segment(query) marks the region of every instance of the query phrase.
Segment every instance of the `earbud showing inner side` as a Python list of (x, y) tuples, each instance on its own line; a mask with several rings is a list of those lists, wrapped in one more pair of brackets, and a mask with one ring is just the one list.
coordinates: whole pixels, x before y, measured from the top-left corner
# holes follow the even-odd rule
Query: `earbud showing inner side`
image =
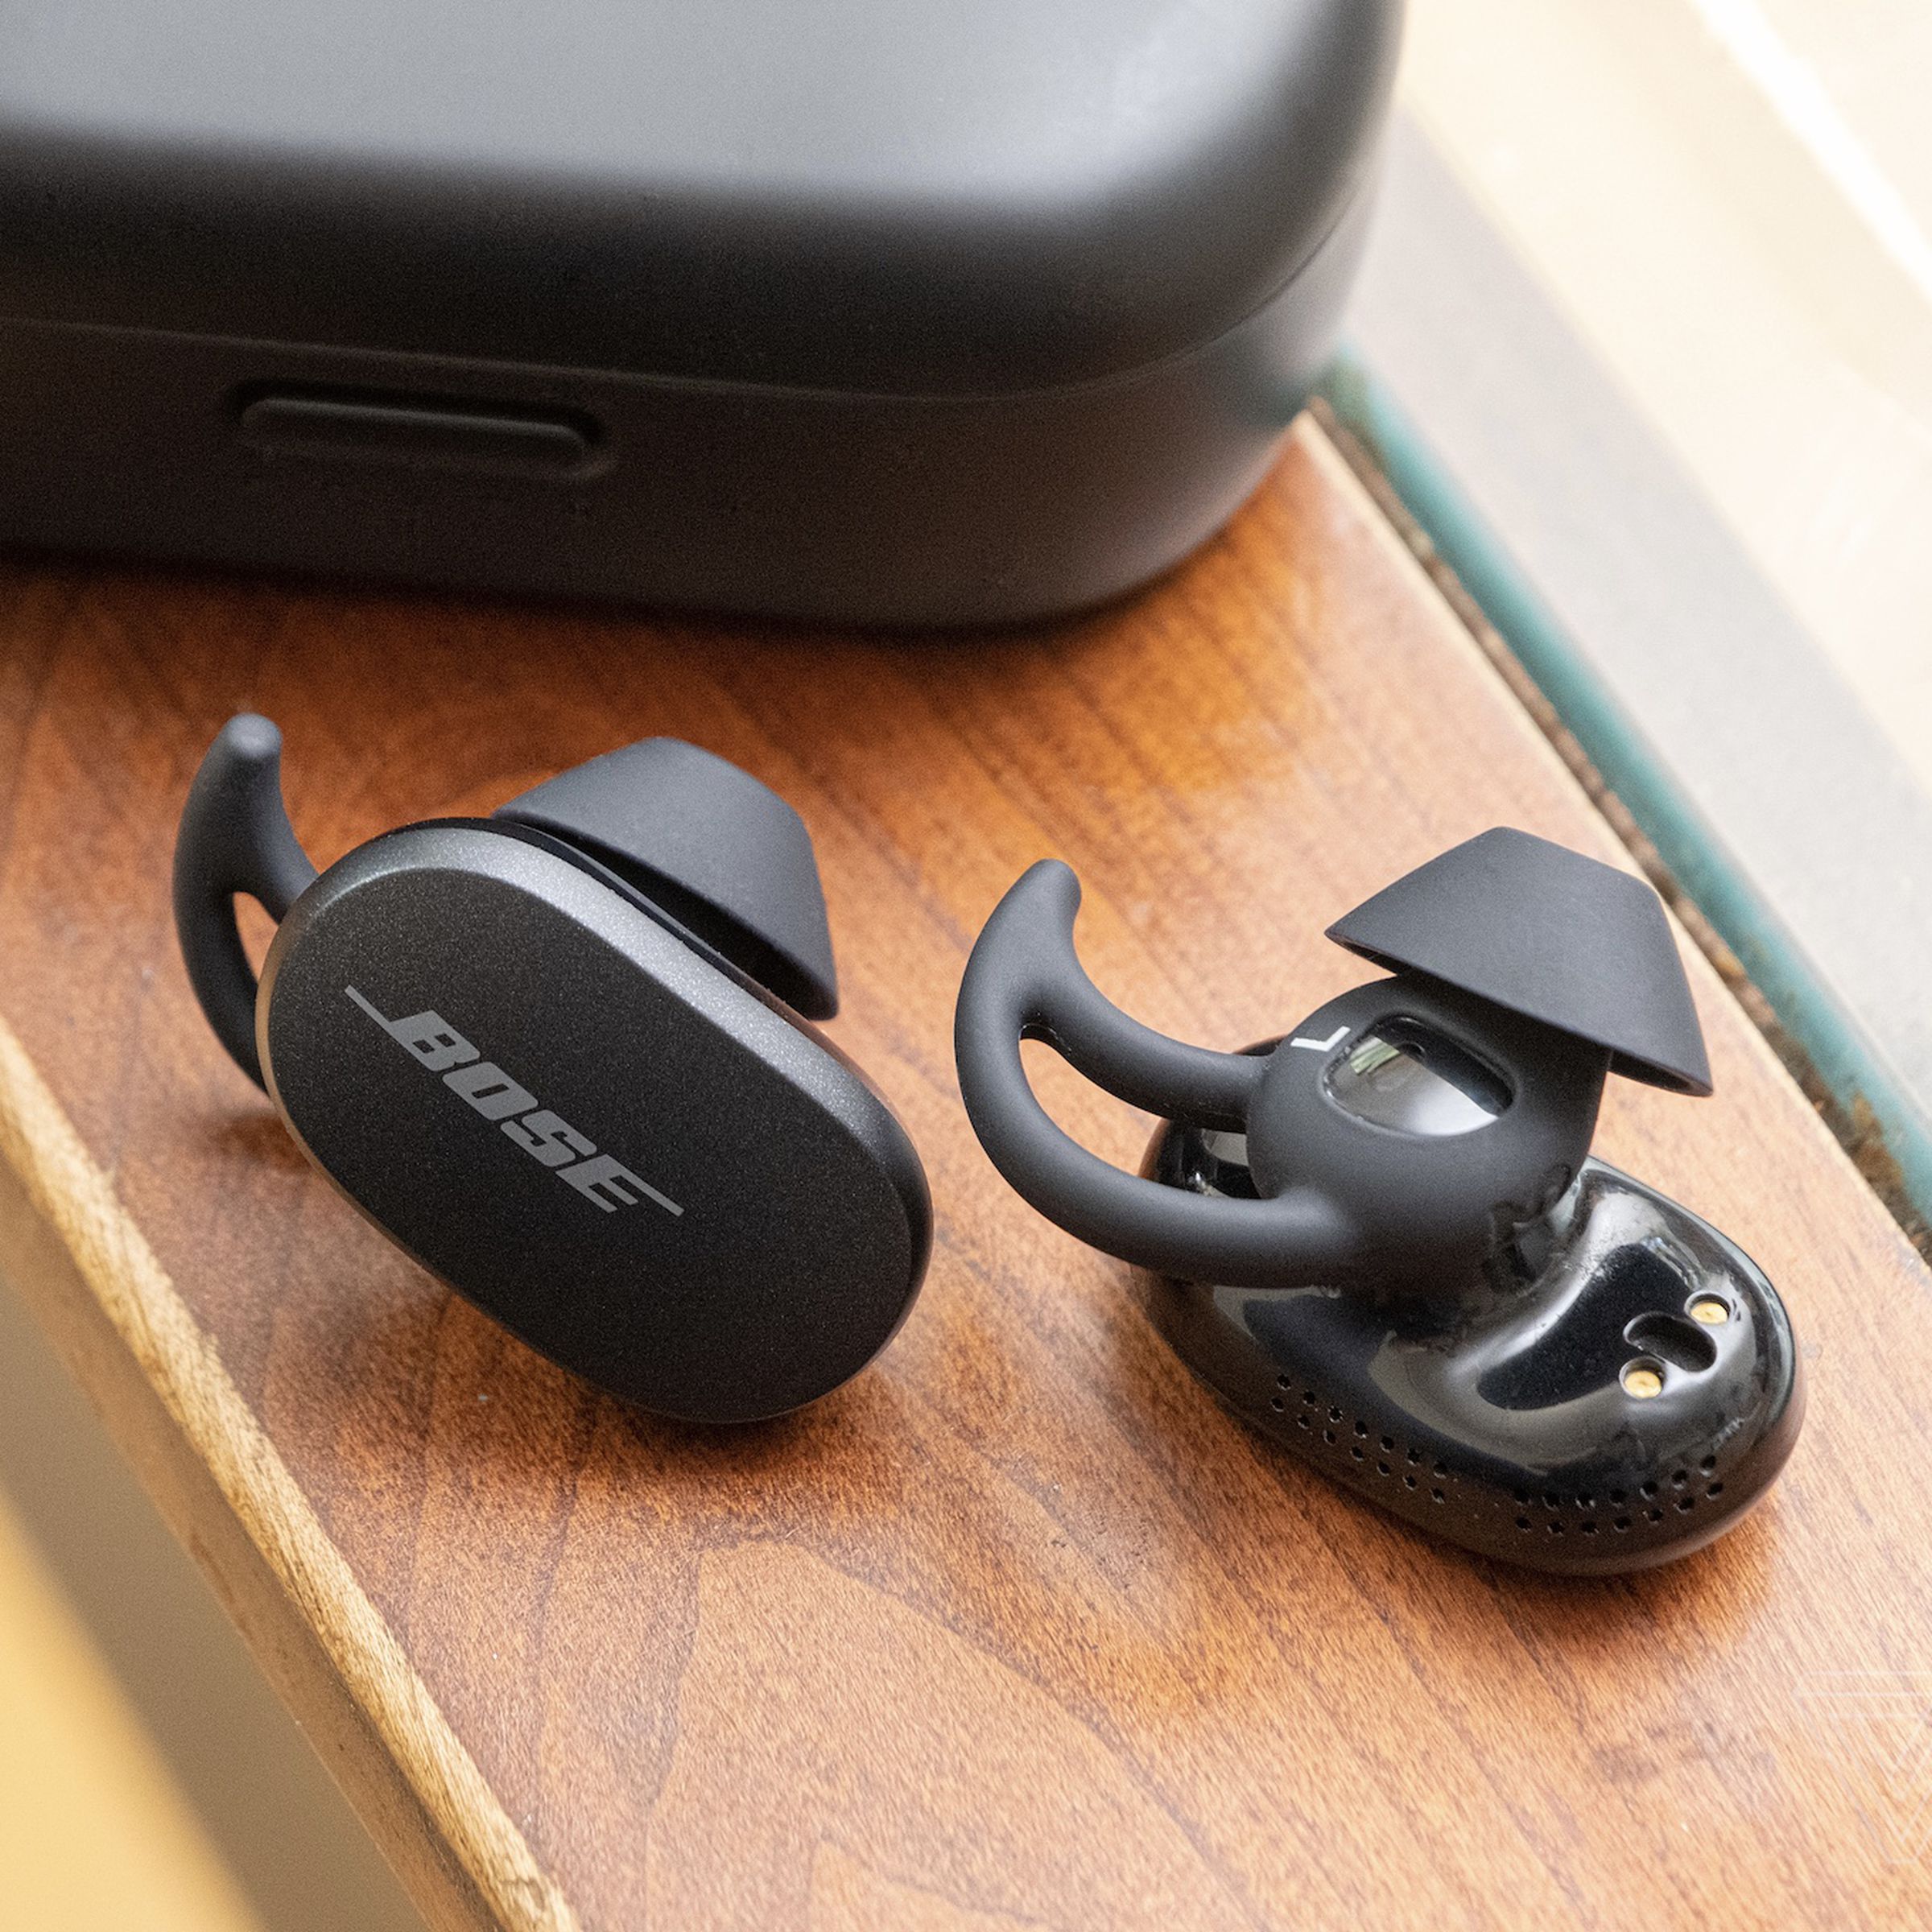
[[(832, 1017), (838, 997), (825, 910), (808, 833), (791, 807), (736, 766), (676, 740), (649, 740), (592, 761), (513, 800), (489, 819), (431, 821), (380, 836), (317, 875), (290, 828), (279, 789), (280, 735), (266, 719), (239, 716), (217, 737), (191, 790), (175, 852), (174, 909), (189, 977), (213, 1027), (240, 1067), (268, 1091), (299, 1144), (355, 1206), (419, 1262), (550, 1357), (644, 1408), (699, 1421), (752, 1420), (802, 1406), (857, 1374), (891, 1338), (916, 1295), (930, 1250), (931, 1205), (919, 1157), (894, 1115), (860, 1073), (806, 1022)], [(280, 923), (258, 985), (235, 924), (234, 897), (252, 895)]]
[[(1686, 1210), (1590, 1156), (1603, 1083), (1611, 1071), (1690, 1095), (1711, 1090), (1695, 1007), (1659, 902), (1642, 881), (1526, 833), (1494, 830), (1409, 874), (1330, 928), (1329, 936), (1391, 972), (1326, 1004), (1281, 1041), (1236, 1055), (1179, 1044), (1131, 1021), (1094, 989), (1072, 947), (1079, 883), (1063, 865), (1036, 865), (1005, 896), (976, 944), (960, 994), (956, 1045), (967, 1111), (994, 1165), (1031, 1204), (1086, 1242), (1141, 1266), (1150, 1311), (1182, 1357), (1236, 1409), (1341, 1480), (1418, 1524), (1480, 1551), (1548, 1569), (1598, 1572), (1653, 1564), (1711, 1540), (1765, 1491), (1794, 1444), (1803, 1406), (1795, 1347), (1782, 1303), (1742, 1251)], [(1019, 1045), (1042, 1039), (1097, 1084), (1166, 1119), (1140, 1177), (1118, 1171), (1073, 1143), (1047, 1117), (1027, 1085)]]

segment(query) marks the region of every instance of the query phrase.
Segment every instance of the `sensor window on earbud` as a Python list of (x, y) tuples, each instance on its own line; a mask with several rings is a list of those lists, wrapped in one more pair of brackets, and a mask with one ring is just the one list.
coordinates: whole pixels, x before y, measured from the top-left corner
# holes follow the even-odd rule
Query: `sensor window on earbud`
[(1394, 1017), (1360, 1036), (1329, 1065), (1324, 1078), (1327, 1092), (1343, 1109), (1376, 1125), (1409, 1134), (1433, 1137), (1459, 1134), (1486, 1126), (1505, 1113), (1511, 1100), (1507, 1081), (1481, 1059), (1439, 1032), (1412, 1018)]

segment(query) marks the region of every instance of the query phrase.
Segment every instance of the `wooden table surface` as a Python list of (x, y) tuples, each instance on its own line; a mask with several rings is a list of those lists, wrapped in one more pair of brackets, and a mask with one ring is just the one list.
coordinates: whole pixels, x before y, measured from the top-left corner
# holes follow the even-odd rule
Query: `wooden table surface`
[[(1702, 958), (1691, 961), (1719, 1092), (1700, 1104), (1614, 1082), (1599, 1147), (1740, 1237), (1785, 1290), (1809, 1358), (1808, 1427), (1771, 1500), (1711, 1550), (1634, 1579), (1558, 1582), (1481, 1563), (1400, 1528), (1227, 1418), (1153, 1336), (1116, 1264), (1079, 1249), (999, 1185), (964, 1124), (949, 1057), (950, 1008), (967, 946), (1005, 886), (1036, 857), (1063, 854), (1086, 881), (1083, 952), (1100, 985), (1155, 1026), (1225, 1046), (1278, 1030), (1362, 973), (1319, 935), (1329, 919), (1436, 850), (1504, 821), (1616, 857), (1609, 830), (1317, 428), (1304, 423), (1278, 473), (1225, 538), (1143, 601), (1042, 633), (900, 642), (15, 562), (0, 577), (0, 1265), (26, 1292), (433, 1921), (524, 1926), (1119, 1927), (1925, 1923), (1932, 1910), (1932, 1538), (1927, 1535), (1932, 1307), (1926, 1273)], [(727, 1433), (661, 1424), (588, 1393), (416, 1272), (312, 1173), (200, 1022), (174, 949), (166, 891), (173, 825), (196, 762), (223, 717), (246, 705), (283, 724), (291, 815), (318, 861), (408, 818), (483, 809), (562, 766), (648, 733), (684, 735), (747, 766), (799, 804), (820, 852), (846, 992), (836, 1033), (898, 1107), (929, 1165), (939, 1232), (924, 1296), (886, 1356), (839, 1396), (784, 1423)], [(1048, 1065), (1041, 1075), (1063, 1120), (1102, 1152), (1132, 1161), (1146, 1123)]]

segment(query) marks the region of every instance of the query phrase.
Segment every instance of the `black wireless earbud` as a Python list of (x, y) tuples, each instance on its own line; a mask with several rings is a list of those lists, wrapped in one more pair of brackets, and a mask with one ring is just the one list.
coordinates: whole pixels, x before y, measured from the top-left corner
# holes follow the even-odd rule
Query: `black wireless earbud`
[[(229, 1055), (270, 1093), (299, 1145), (357, 1208), (424, 1266), (551, 1358), (645, 1409), (700, 1421), (750, 1420), (799, 1408), (857, 1374), (891, 1338), (915, 1297), (930, 1252), (931, 1207), (921, 1162), (897, 1117), (852, 1064), (805, 1022), (832, 1016), (838, 998), (825, 909), (808, 832), (788, 804), (729, 762), (674, 739), (646, 740), (567, 772), (481, 819), (431, 820), (379, 836), (317, 875), (291, 832), (279, 789), (280, 733), (264, 718), (240, 716), (223, 728), (192, 786), (175, 854), (175, 924), (194, 991)], [(235, 921), (235, 896), (253, 896), (280, 923), (258, 985)]]
[[(1281, 1041), (1232, 1055), (1176, 1043), (1129, 1019), (1093, 987), (1073, 949), (1079, 881), (1059, 862), (1038, 864), (1008, 892), (973, 949), (959, 999), (956, 1049), (967, 1112), (994, 1165), (1024, 1199), (1084, 1241), (1141, 1267), (1150, 1312), (1182, 1358), (1236, 1410), (1343, 1482), (1410, 1521), (1476, 1551), (1546, 1569), (1592, 1573), (1641, 1567), (1687, 1552), (1721, 1533), (1769, 1487), (1795, 1442), (1803, 1403), (1790, 1320), (1771, 1284), (1740, 1249), (1687, 1210), (1589, 1155), (1604, 1081), (1611, 1071), (1688, 1095), (1711, 1091), (1699, 1025), (1662, 906), (1643, 881), (1527, 833), (1495, 829), (1404, 877), (1331, 927), (1328, 936), (1391, 972), (1330, 1001)], [(1137, 1178), (1097, 1159), (1055, 1126), (1029, 1088), (1019, 1048), (1041, 1039), (1105, 1090), (1166, 1119)]]

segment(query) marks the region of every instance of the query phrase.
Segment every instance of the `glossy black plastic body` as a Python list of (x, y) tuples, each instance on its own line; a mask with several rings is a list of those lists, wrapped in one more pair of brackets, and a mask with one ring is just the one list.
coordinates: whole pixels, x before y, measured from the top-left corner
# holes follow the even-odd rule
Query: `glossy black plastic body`
[[(1552, 1212), (1522, 1229), (1489, 1265), (1434, 1293), (1342, 1291), (1334, 1287), (1229, 1288), (1136, 1272), (1150, 1318), (1185, 1362), (1236, 1412), (1350, 1489), (1422, 1529), (1485, 1556), (1559, 1573), (1599, 1574), (1645, 1567), (1681, 1556), (1717, 1537), (1762, 1496), (1786, 1460), (1802, 1422), (1803, 1389), (1798, 1356), (1783, 1306), (1755, 1263), (1707, 1222), (1615, 1169), (1592, 1158)], [(1146, 1169), (1148, 1177), (1189, 1191), (1241, 1197), (1253, 1191), (1241, 1137), (1174, 1126), (1156, 1137)], [(1633, 1396), (1622, 1379), (1633, 1365), (1648, 1368), (1662, 1385), (1654, 1397)], [(1693, 1304), (1722, 1305), (1721, 1325), (1693, 1319)]]
[(281, 924), (263, 969), (255, 1038), (268, 1089), (307, 1152), (356, 1207), (422, 1264), (546, 1355), (623, 1397), (657, 1412), (705, 1422), (751, 1420), (799, 1407), (855, 1375), (890, 1340), (915, 1297), (930, 1242), (930, 1203), (918, 1157), (889, 1107), (824, 1038), (605, 868), (536, 828), (455, 820), (406, 828), (352, 851), (304, 890)]

